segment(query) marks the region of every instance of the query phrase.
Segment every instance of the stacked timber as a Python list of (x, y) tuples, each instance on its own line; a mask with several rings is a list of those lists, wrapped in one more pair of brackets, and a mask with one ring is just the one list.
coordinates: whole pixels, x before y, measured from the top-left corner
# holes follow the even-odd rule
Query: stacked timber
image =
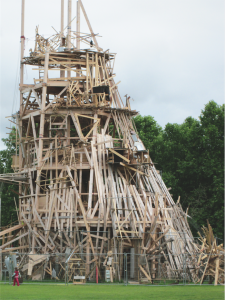
[(224, 259), (225, 251), (222, 243), (218, 245), (217, 240), (214, 236), (212, 228), (208, 221), (208, 228), (203, 226), (202, 230), (204, 234), (203, 238), (199, 232), (201, 245), (198, 252), (198, 262), (196, 272), (199, 278), (197, 282), (203, 283), (204, 280), (208, 280), (209, 284), (214, 282), (214, 285), (220, 284), (224, 284), (224, 270), (225, 272)]

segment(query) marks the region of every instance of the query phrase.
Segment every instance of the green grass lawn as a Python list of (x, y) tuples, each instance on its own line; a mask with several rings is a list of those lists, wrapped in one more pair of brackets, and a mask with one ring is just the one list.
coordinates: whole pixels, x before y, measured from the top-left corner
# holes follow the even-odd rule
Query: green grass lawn
[(108, 285), (89, 285), (75, 286), (71, 285), (67, 286), (61, 285), (46, 285), (24, 284), (18, 287), (16, 286), (4, 285), (0, 284), (0, 299), (5, 300), (9, 299), (10, 300), (18, 299), (25, 300), (34, 300), (45, 299), (49, 300), (54, 299), (67, 300), (71, 299), (75, 300), (84, 299), (91, 299), (89, 300), (100, 299), (109, 300), (113, 299), (117, 300), (121, 299), (126, 300), (152, 299), (181, 300), (196, 300), (200, 299), (209, 300), (220, 300), (224, 299), (224, 286), (171, 286), (167, 287), (153, 286), (130, 286)]

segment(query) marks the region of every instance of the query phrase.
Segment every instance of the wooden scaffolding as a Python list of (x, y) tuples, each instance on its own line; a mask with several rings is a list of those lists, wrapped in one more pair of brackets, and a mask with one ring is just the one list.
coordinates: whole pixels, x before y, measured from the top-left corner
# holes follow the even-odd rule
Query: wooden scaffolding
[[(144, 263), (137, 259), (134, 263), (139, 273), (150, 281), (158, 276), (156, 255), (161, 252), (166, 258), (166, 273), (178, 273), (182, 269), (184, 253), (195, 253), (198, 249), (194, 242), (187, 220), (187, 214), (182, 209), (179, 202), (175, 203), (138, 135), (133, 119), (137, 112), (131, 109), (128, 96), (124, 105), (118, 90), (118, 85), (115, 81), (114, 66), (115, 54), (103, 50), (99, 47), (81, 0), (77, 1), (76, 31), (71, 31), (71, 0), (68, 1), (68, 25), (64, 28), (64, 0), (62, 1), (61, 30), (47, 39), (40, 35), (37, 27), (35, 45), (28, 56), (24, 58), (24, 0), (22, 0), (21, 65), (20, 98), (20, 111), (12, 116), (18, 134), (19, 156), (14, 158), (14, 173), (1, 175), (0, 180), (7, 182), (17, 182), (19, 186), (19, 210), (18, 214), (19, 224), (1, 233), (4, 237), (6, 233), (16, 230), (16, 235), (1, 246), (2, 251), (16, 241), (20, 244), (15, 248), (22, 253), (45, 254), (71, 252), (71, 266), (82, 260), (82, 276), (89, 277), (95, 266), (101, 268), (101, 259), (105, 260), (105, 252), (113, 252), (114, 275), (121, 279), (124, 264), (118, 255), (132, 250), (136, 254), (142, 255)], [(25, 65), (32, 66), (40, 74), (33, 83), (25, 84), (23, 80), (23, 69)], [(80, 30), (80, 11), (82, 10), (91, 34), (82, 34)], [(191, 277), (196, 278), (192, 259), (189, 264)], [(87, 49), (80, 49), (80, 42), (87, 44)], [(77, 271), (70, 269), (70, 278)]]

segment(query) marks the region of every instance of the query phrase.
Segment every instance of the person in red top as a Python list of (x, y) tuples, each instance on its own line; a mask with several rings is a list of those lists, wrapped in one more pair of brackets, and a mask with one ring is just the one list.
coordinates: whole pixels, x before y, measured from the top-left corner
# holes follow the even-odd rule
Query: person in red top
[(20, 274), (17, 268), (15, 268), (14, 274), (11, 276), (14, 277), (14, 281), (13, 285), (14, 287), (16, 282), (17, 282), (17, 286), (21, 285), (19, 283), (19, 279), (18, 279), (20, 276)]

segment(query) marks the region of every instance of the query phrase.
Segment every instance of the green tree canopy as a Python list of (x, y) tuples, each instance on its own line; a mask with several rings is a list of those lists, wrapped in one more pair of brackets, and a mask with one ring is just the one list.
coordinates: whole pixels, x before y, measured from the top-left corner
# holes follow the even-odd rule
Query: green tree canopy
[(224, 133), (223, 129), (224, 123), (224, 105), (220, 106), (211, 100), (202, 111), (198, 121), (190, 116), (181, 124), (172, 124), (168, 123), (163, 131), (161, 128), (151, 116), (143, 117), (139, 116), (135, 118), (135, 123), (140, 136), (149, 152), (152, 159), (156, 164), (157, 169), (162, 170), (163, 178), (167, 187), (171, 187), (173, 196), (175, 200), (181, 195), (181, 203), (184, 209), (189, 208), (189, 213), (192, 218), (191, 223), (197, 223), (200, 228), (206, 224), (207, 218), (218, 237), (223, 238), (223, 233), (224, 229), (223, 222), (223, 211), (224, 205), (223, 198), (224, 150)]
[[(10, 184), (0, 183), (1, 210), (1, 225), (2, 227), (7, 225), (12, 222), (17, 220), (17, 216), (14, 199), (15, 198), (18, 207), (18, 196), (14, 191), (18, 192), (18, 185), (14, 184)], [(12, 161), (12, 155), (15, 155), (16, 150), (16, 146), (15, 141), (16, 133), (15, 128), (12, 128), (12, 130), (9, 136), (9, 139), (2, 139), (5, 144), (7, 148), (5, 150), (1, 150), (0, 153), (0, 174), (7, 173), (12, 173), (14, 172), (12, 168), (11, 169)]]

